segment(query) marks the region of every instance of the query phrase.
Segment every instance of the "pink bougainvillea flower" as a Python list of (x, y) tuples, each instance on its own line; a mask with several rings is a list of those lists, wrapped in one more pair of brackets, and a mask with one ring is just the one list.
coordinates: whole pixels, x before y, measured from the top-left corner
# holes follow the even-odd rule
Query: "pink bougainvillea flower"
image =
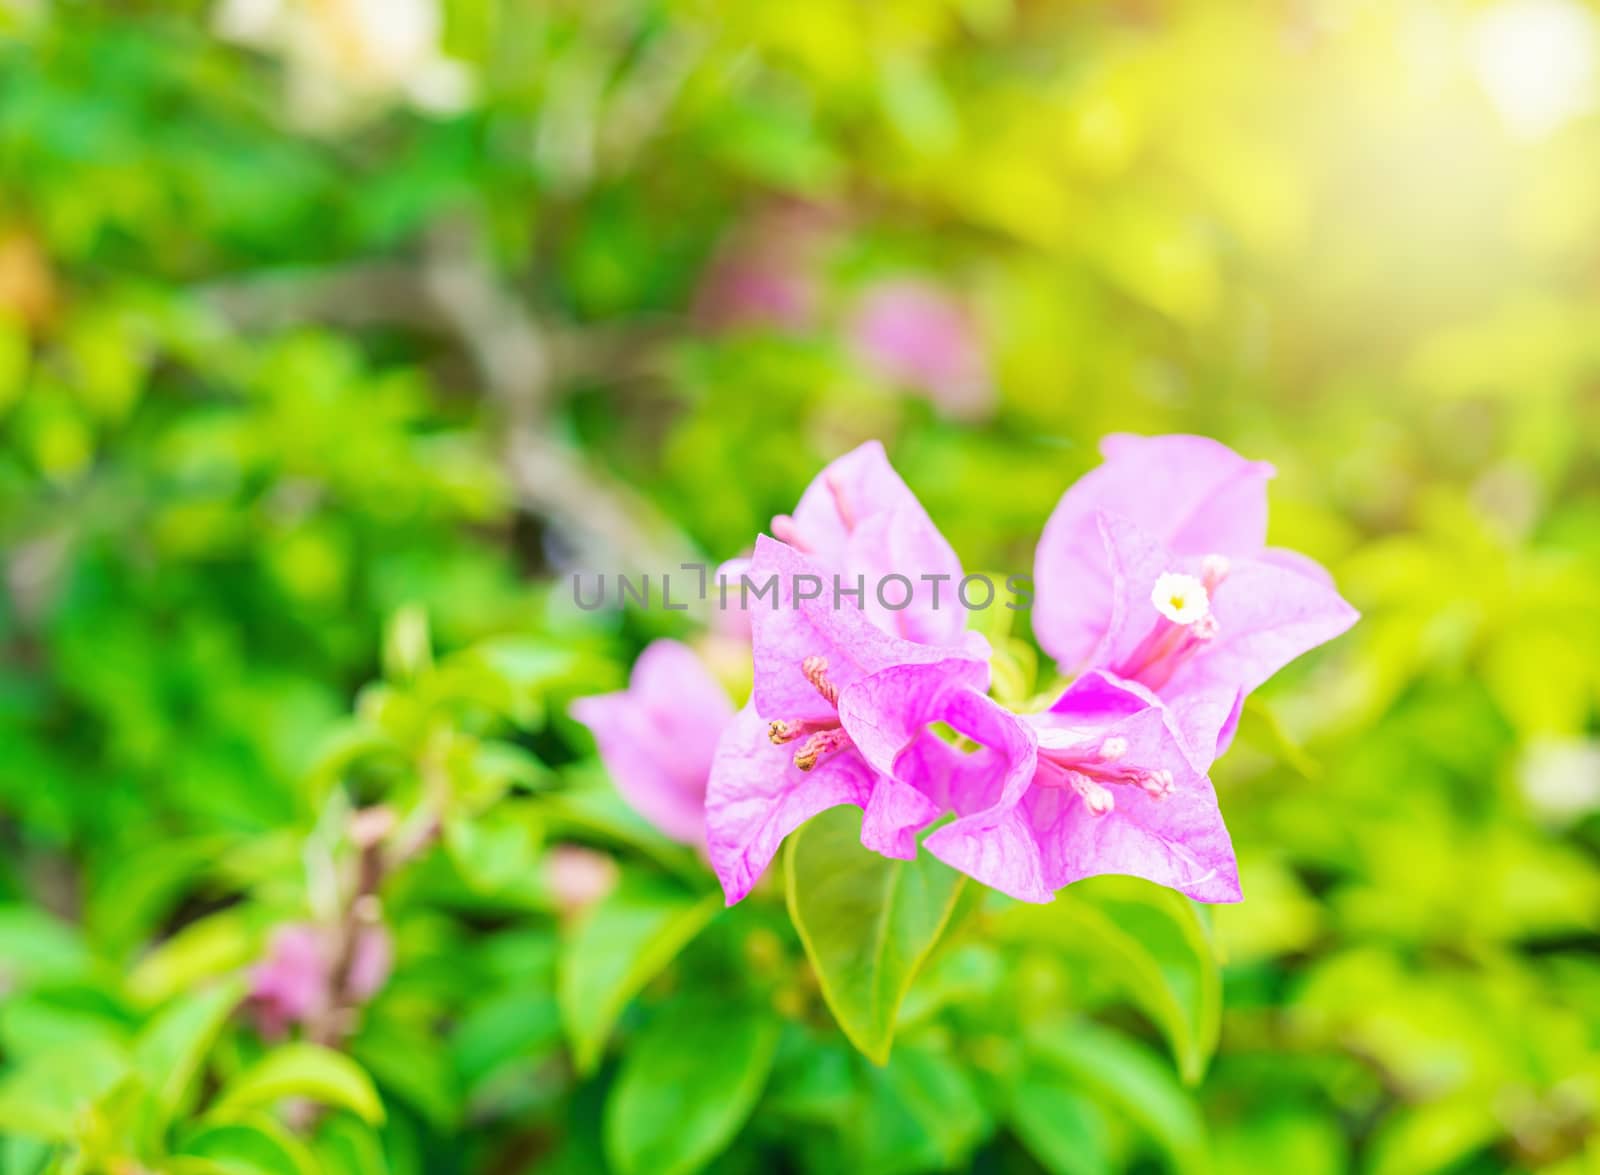
[(665, 638), (651, 643), (636, 659), (627, 690), (579, 699), (571, 704), (570, 714), (594, 733), (602, 760), (620, 793), (637, 812), (668, 837), (697, 846), (704, 844), (704, 805), (707, 779), (717, 744), (733, 715), (734, 707), (721, 686), (687, 646)]
[[(841, 722), (868, 766), (923, 794), (958, 818), (930, 834), (923, 843), (938, 859), (1019, 900), (1047, 903), (1061, 886), (1092, 875), (1115, 873), (1141, 877), (1210, 903), (1240, 900), (1235, 856), (1210, 781), (1191, 762), (1159, 703), (1145, 689), (1094, 671), (1078, 679), (1045, 714), (1014, 715), (973, 687), (945, 676), (938, 666), (899, 665), (870, 676), (841, 699)], [(945, 741), (928, 728), (938, 721), (977, 745), (969, 750)]]
[(861, 597), (840, 596), (843, 607), (854, 608), (859, 597), (861, 607), (882, 631), (919, 643), (952, 644), (962, 640), (967, 618), (956, 596), (963, 571), (958, 558), (916, 497), (890, 464), (880, 442), (870, 440), (828, 464), (806, 489), (792, 515), (777, 515), (771, 522), (772, 536), (812, 559), (823, 576), (830, 601), (836, 574), (844, 591), (862, 587)]
[[(916, 834), (940, 815), (943, 809), (916, 785), (882, 774), (868, 765), (839, 719), (852, 690), (870, 674), (898, 665), (924, 665), (941, 678), (982, 692), (988, 685), (988, 645), (976, 634), (954, 646), (919, 643), (878, 627), (864, 610), (835, 604), (828, 590), (812, 598), (811, 588), (829, 575), (822, 565), (787, 544), (761, 536), (749, 572), (759, 582), (776, 576), (775, 594), (752, 609), (755, 672), (753, 696), (720, 742), (705, 800), (709, 857), (731, 905), (744, 897), (769, 864), (784, 837), (820, 811), (845, 803), (863, 808), (862, 844), (888, 856), (909, 860), (917, 853)], [(828, 534), (818, 520), (813, 534), (819, 546), (826, 537), (850, 544), (853, 534)], [(803, 529), (809, 514), (803, 501), (795, 522)]]
[(1245, 460), (1218, 442), (1197, 436), (1138, 437), (1118, 435), (1102, 442), (1106, 461), (1067, 491), (1045, 527), (1036, 556), (1034, 628), (1040, 643), (1068, 673), (1095, 667), (1147, 688), (1164, 701), (1196, 762), (1207, 765), (1230, 741), (1243, 697), (1294, 658), (1350, 628), (1358, 614), (1339, 596), (1325, 570), (1300, 554), (1266, 548), (1266, 481), (1274, 474), (1270, 465)]
[(850, 342), (863, 363), (882, 379), (921, 393), (949, 416), (960, 419), (979, 418), (991, 409), (994, 395), (980, 339), (968, 312), (950, 293), (931, 283), (912, 278), (880, 282), (865, 289), (856, 306), (850, 324)]

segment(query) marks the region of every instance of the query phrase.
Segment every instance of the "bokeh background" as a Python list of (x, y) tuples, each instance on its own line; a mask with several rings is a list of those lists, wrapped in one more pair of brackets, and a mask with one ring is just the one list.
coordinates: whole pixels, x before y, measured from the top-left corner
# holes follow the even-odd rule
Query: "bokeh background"
[[(1600, 1149), (1600, 12), (1578, 0), (1239, 0), (879, 0), (223, 0), (219, 4), (0, 1), (0, 1170), (141, 1172), (843, 1170), (1593, 1171)], [(977, 931), (914, 991), (890, 1068), (861, 1063), (832, 1028), (776, 896), (712, 918), (687, 952), (633, 980), (585, 1044), (557, 978), (588, 901), (624, 875), (707, 893), (704, 870), (626, 819), (565, 702), (621, 683), (638, 648), (664, 633), (695, 640), (738, 690), (739, 652), (675, 613), (575, 613), (572, 570), (656, 570), (737, 555), (832, 455), (877, 436), (972, 570), (1027, 571), (1042, 521), (1109, 431), (1205, 433), (1276, 465), (1271, 539), (1325, 561), (1364, 621), (1264, 689), (1214, 778), (1240, 854), (1246, 902), (1208, 915), (1223, 974), (1220, 1044), (1201, 1081), (1180, 1082), (1138, 994), (1103, 990), (1106, 950), (1061, 951)], [(443, 829), (383, 891), (386, 977), (358, 1019), (325, 1037), (354, 1065), (260, 1084), (274, 1028), (218, 996), (268, 950), (275, 928), (334, 916), (351, 807), (444, 795)], [(760, 1007), (782, 1039), (743, 1095), (694, 1098), (694, 1067), (720, 1043), (651, 1029), (708, 991)], [(1015, 1082), (1017, 1048), (1069, 1013), (1073, 1048)], [(649, 919), (601, 937), (628, 962), (665, 948)], [(147, 1080), (179, 1082), (156, 1120), (126, 1076), (129, 1052)], [(684, 1156), (675, 1130), (718, 1140)]]

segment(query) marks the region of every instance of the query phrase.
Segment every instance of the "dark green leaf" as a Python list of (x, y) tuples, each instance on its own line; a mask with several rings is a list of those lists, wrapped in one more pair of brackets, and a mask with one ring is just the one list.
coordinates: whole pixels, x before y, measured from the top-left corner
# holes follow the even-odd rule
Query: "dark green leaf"
[(1098, 1025), (1083, 1021), (1033, 1029), (1027, 1042), (1028, 1052), (1040, 1069), (1112, 1107), (1159, 1146), (1179, 1173), (1197, 1175), (1210, 1170), (1209, 1145), (1204, 1122), (1194, 1101), (1157, 1058), (1141, 1046)]
[(1072, 1085), (1057, 1079), (1030, 1076), (1019, 1082), (1010, 1094), (1008, 1116), (1011, 1127), (1036, 1160), (1053, 1175), (1109, 1175), (1112, 1170), (1104, 1121), (1093, 1105)]
[(175, 999), (145, 1026), (133, 1043), (133, 1064), (152, 1094), (165, 1122), (170, 1121), (185, 1108), (206, 1055), (245, 991), (244, 981), (236, 979)]
[(679, 953), (722, 907), (720, 894), (692, 894), (664, 880), (640, 874), (626, 874), (616, 890), (589, 912), (566, 941), (558, 969), (557, 989), (562, 1018), (580, 1072), (589, 1072), (598, 1062), (612, 1027), (629, 1000)]
[(677, 1175), (698, 1170), (729, 1143), (749, 1115), (766, 1082), (779, 1037), (779, 1022), (769, 1013), (692, 999), (679, 1001), (660, 1012), (629, 1047), (606, 1108), (604, 1137), (608, 1157), (620, 1175)]

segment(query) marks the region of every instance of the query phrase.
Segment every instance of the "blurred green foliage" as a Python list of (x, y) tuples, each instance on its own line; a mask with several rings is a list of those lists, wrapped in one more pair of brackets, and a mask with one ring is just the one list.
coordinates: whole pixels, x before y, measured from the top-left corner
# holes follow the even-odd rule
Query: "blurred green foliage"
[[(1592, 114), (1597, 17), (1575, 0), (1249, 3), (897, 0), (767, 5), (718, 0), (232, 0), (221, 5), (0, 0), (0, 1173), (880, 1170), (1587, 1171), (1600, 1164), (1600, 333), (1600, 124)], [(1262, 691), (1216, 777), (1248, 900), (1207, 914), (1145, 887), (1084, 883), (1037, 911), (967, 897), (902, 917), (919, 971), (868, 978), (896, 998), (852, 1023), (821, 944), (795, 934), (777, 882), (726, 913), (703, 866), (621, 806), (565, 702), (618, 684), (646, 638), (691, 629), (673, 613), (574, 613), (562, 576), (574, 567), (633, 570), (736, 555), (831, 455), (876, 435), (970, 567), (1025, 571), (1048, 509), (1109, 431), (1200, 431), (1278, 465), (1272, 538), (1325, 561), (1365, 620)], [(323, 1040), (271, 1041), (233, 1008), (275, 925), (338, 918), (364, 855), (351, 812), (381, 804), (413, 852), (382, 887), (395, 970), (373, 1002)], [(975, 414), (883, 376), (850, 343), (851, 308), (873, 283), (911, 278), (950, 290), (970, 315), (994, 398)], [(621, 878), (592, 910), (566, 907), (550, 887), (553, 849), (602, 849)], [(789, 869), (835, 869), (822, 823), (792, 845)], [(782, 312), (739, 316), (752, 282), (778, 284)], [(1034, 676), (1028, 648), (1008, 662), (1007, 686), (1025, 696)], [(848, 910), (795, 911), (850, 934)], [(703, 645), (739, 690), (736, 652)]]

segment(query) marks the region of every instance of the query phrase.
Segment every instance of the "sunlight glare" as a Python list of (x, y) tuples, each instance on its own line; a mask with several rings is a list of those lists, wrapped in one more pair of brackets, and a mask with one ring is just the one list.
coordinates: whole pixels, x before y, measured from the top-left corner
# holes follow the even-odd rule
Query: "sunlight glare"
[(1480, 83), (1513, 132), (1528, 138), (1542, 138), (1595, 104), (1596, 24), (1593, 12), (1576, 0), (1507, 0), (1486, 10), (1474, 23), (1471, 46), (1474, 66)]

